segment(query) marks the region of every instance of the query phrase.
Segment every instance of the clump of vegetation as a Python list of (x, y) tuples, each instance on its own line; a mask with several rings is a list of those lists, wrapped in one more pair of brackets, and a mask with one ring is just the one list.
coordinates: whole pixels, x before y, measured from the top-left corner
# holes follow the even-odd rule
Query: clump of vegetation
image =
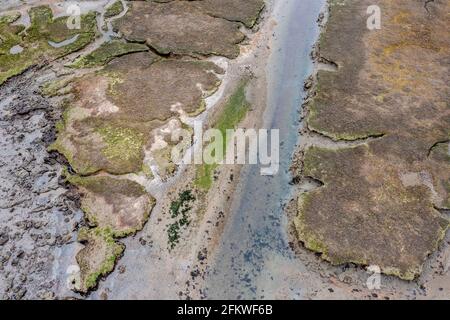
[(95, 228), (91, 229), (85, 228), (79, 229), (78, 240), (86, 245), (81, 251), (79, 251), (76, 257), (78, 263), (80, 267), (81, 281), (76, 288), (77, 291), (85, 293), (96, 287), (99, 279), (100, 278), (112, 272), (117, 261), (123, 253), (125, 246), (119, 242), (116, 242), (110, 229), (106, 228)]
[(135, 43), (129, 43), (123, 42), (119, 40), (112, 40), (114, 41), (107, 42), (103, 44), (97, 49), (90, 53), (76, 60), (70, 67), (75, 68), (89, 68), (94, 67), (101, 66), (106, 64), (115, 58), (131, 53), (140, 52), (149, 50), (147, 46), (143, 44)]
[(174, 223), (170, 224), (167, 231), (168, 233), (168, 242), (170, 250), (174, 249), (179, 242), (181, 228), (186, 227), (190, 224), (189, 213), (192, 208), (190, 204), (196, 199), (192, 194), (191, 190), (185, 190), (179, 194), (178, 200), (172, 201), (170, 206), (170, 210), (171, 218), (176, 220)]
[(180, 235), (179, 236), (180, 227), (178, 223), (179, 222), (175, 222), (170, 225), (169, 224), (168, 233), (168, 242), (170, 250), (174, 249), (177, 243), (179, 243), (179, 239)]
[[(226, 129), (234, 129), (243, 119), (249, 109), (249, 104), (246, 98), (245, 91), (248, 81), (241, 81), (241, 83), (232, 96), (231, 96), (226, 104), (222, 113), (219, 117), (214, 127), (220, 131), (223, 137), (226, 137)], [(195, 183), (196, 186), (202, 189), (208, 190), (211, 186), (213, 181), (212, 174), (219, 164), (203, 164), (197, 168)], [(225, 155), (228, 142), (225, 138), (223, 148)]]
[(124, 8), (121, 1), (120, 2), (119, 0), (115, 2), (110, 6), (106, 9), (104, 16), (105, 18), (109, 18), (120, 14), (124, 9)]

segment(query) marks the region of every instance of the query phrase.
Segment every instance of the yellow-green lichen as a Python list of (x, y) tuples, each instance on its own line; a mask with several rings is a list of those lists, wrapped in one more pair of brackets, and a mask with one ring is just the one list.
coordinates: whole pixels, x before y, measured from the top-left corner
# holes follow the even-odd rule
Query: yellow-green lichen
[(68, 85), (73, 82), (73, 78), (68, 77), (68, 78), (57, 79), (52, 81), (46, 82), (41, 88), (41, 92), (44, 96), (51, 97), (68, 94), (73, 89)]
[(142, 157), (144, 141), (144, 134), (134, 129), (122, 127), (110, 126), (106, 125), (97, 129), (97, 131), (102, 137), (106, 145), (102, 150), (102, 152), (106, 158), (112, 162), (118, 162), (120, 163), (125, 162), (129, 163), (130, 162), (141, 161)]
[(113, 96), (119, 95), (115, 88), (116, 85), (124, 82), (124, 80), (120, 75), (119, 73), (115, 72), (102, 72), (102, 74), (106, 76), (108, 79), (108, 93)]
[(162, 149), (156, 150), (152, 152), (152, 155), (158, 167), (159, 173), (163, 178), (173, 175), (176, 169), (176, 165), (173, 162), (171, 156), (172, 146), (168, 146)]
[(154, 175), (150, 166), (146, 164), (143, 164), (142, 168), (142, 172), (148, 179), (152, 180), (154, 179)]

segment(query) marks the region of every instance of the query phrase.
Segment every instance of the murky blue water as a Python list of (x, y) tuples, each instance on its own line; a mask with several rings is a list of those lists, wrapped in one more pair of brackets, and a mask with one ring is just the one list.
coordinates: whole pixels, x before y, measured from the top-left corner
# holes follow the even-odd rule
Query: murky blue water
[(59, 42), (48, 41), (48, 44), (53, 47), (56, 48), (60, 48), (69, 45), (73, 43), (78, 39), (79, 35), (80, 34), (77, 34), (72, 37), (63, 41)]
[(313, 65), (309, 55), (313, 45), (318, 40), (319, 28), (316, 22), (319, 14), (325, 4), (325, 0), (280, 0), (275, 3), (276, 16), (275, 39), (271, 47), (272, 54), (267, 67), (268, 85), (268, 103), (264, 118), (265, 128), (280, 129), (280, 170), (276, 176), (261, 176), (259, 166), (246, 166), (242, 171), (240, 183), (235, 195), (230, 216), (222, 238), (220, 247), (212, 265), (212, 269), (207, 282), (207, 295), (208, 299), (259, 298), (301, 298), (301, 288), (292, 288), (289, 277), (285, 274), (305, 267), (300, 266), (288, 245), (286, 219), (282, 207), (293, 197), (293, 190), (289, 184), (292, 178), (289, 172), (293, 154), (298, 141), (299, 113), (304, 95), (303, 88), (304, 80), (313, 72)]

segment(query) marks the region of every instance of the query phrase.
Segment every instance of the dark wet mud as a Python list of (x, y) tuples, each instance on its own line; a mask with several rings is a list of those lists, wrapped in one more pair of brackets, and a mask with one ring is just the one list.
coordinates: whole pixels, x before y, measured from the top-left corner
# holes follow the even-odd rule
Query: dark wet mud
[(47, 153), (47, 146), (54, 140), (55, 130), (54, 125), (61, 115), (59, 111), (38, 93), (40, 79), (36, 77), (38, 70), (30, 71), (9, 81), (0, 87), (0, 200), (0, 290), (3, 299), (50, 299), (71, 294), (66, 285), (65, 273), (71, 262), (70, 257), (75, 247), (75, 230), (81, 218), (78, 201), (78, 195), (62, 184), (60, 178), (63, 160), (56, 154)]

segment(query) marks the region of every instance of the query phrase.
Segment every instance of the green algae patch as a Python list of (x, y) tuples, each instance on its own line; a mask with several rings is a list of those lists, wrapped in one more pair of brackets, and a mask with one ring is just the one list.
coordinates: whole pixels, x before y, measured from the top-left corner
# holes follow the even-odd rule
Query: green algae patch
[(78, 236), (78, 240), (86, 245), (86, 246), (77, 253), (76, 258), (78, 264), (80, 268), (80, 276), (79, 283), (75, 284), (75, 290), (85, 294), (96, 287), (100, 278), (105, 276), (113, 271), (116, 263), (123, 253), (125, 246), (119, 242), (115, 241), (112, 232), (108, 229), (95, 228), (93, 229), (83, 228), (79, 230)]
[[(219, 117), (213, 128), (219, 129), (223, 136), (227, 135), (226, 134), (226, 129), (233, 129), (243, 120), (249, 109), (250, 105), (246, 98), (246, 88), (249, 81), (242, 81), (232, 96), (230, 97), (225, 106), (223, 112)], [(225, 140), (224, 144), (225, 146), (227, 142)]]
[(24, 58), (20, 58), (20, 56), (25, 56), (24, 52), (17, 54), (11, 54), (10, 51), (14, 46), (18, 46), (22, 44), (22, 40), (20, 33), (24, 30), (24, 26), (14, 26), (10, 24), (14, 22), (20, 17), (20, 14), (12, 15), (0, 17), (0, 84), (1, 84), (10, 77), (19, 74), (32, 64)]
[[(10, 17), (0, 19), (0, 37), (2, 41), (0, 44), (0, 84), (13, 76), (20, 74), (28, 68), (45, 60), (53, 60), (64, 56), (70, 53), (81, 49), (94, 40), (96, 33), (96, 18), (95, 13), (89, 13), (81, 17), (81, 29), (69, 29), (66, 24), (68, 17), (62, 17), (53, 19), (53, 15), (49, 6), (40, 6), (29, 9), (31, 23), (30, 27), (25, 30), (23, 26), (15, 26), (11, 25), (16, 17)], [(58, 48), (51, 45), (50, 42), (60, 43), (74, 37), (74, 41)], [(15, 46), (19, 46), (23, 49), (18, 53), (14, 54), (10, 52), (11, 48)]]
[(209, 190), (211, 187), (213, 183), (213, 176), (215, 169), (219, 166), (216, 164), (204, 164), (197, 167), (196, 176), (194, 183), (196, 186), (204, 190)]
[(14, 46), (20, 44), (21, 38), (19, 34), (24, 30), (24, 26), (16, 25), (12, 25), (16, 20), (20, 18), (20, 13), (15, 13), (17, 14), (12, 14), (0, 17), (0, 36), (1, 34), (0, 43), (0, 55), (3, 56), (10, 55), (10, 49)]
[(44, 83), (44, 85), (40, 88), (41, 90), (42, 95), (46, 96), (47, 97), (53, 97), (67, 94), (71, 92), (72, 88), (70, 85), (74, 80), (73, 78), (68, 77), (66, 78), (58, 79)]
[[(246, 98), (246, 88), (248, 81), (246, 80), (241, 82), (237, 89), (231, 96), (226, 103), (214, 126), (213, 127), (221, 132), (222, 136), (226, 138), (226, 130), (236, 128), (239, 123), (245, 118), (250, 106)], [(207, 191), (212, 186), (214, 170), (218, 167), (218, 164), (202, 164), (197, 167), (196, 176), (194, 183), (196, 186)], [(223, 146), (224, 154), (226, 154), (226, 150), (228, 143), (225, 138)]]
[(104, 127), (101, 127), (96, 130), (101, 136), (106, 145), (102, 150), (103, 155), (110, 161), (115, 163), (119, 166), (129, 166), (130, 163), (142, 162), (143, 156), (144, 134), (132, 128), (128, 128), (105, 125)]
[(70, 67), (77, 68), (88, 68), (101, 66), (105, 65), (115, 58), (121, 56), (128, 54), (137, 52), (148, 51), (148, 47), (142, 44), (136, 43), (131, 43), (123, 42), (119, 40), (113, 40), (105, 43), (91, 53), (76, 60)]
[(107, 8), (104, 14), (104, 17), (107, 18), (111, 18), (111, 17), (119, 15), (124, 9), (123, 5), (121, 1), (117, 1), (108, 7)]

